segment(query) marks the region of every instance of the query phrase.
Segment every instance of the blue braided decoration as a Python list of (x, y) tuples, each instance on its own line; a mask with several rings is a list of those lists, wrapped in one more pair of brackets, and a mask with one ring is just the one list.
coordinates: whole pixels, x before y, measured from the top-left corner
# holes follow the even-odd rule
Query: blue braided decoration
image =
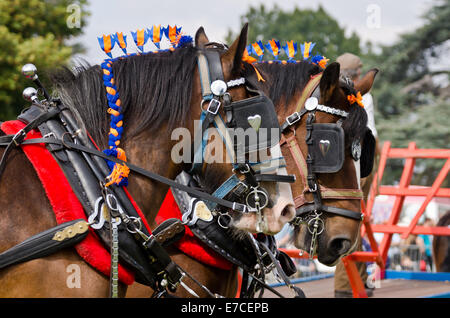
[[(295, 47), (295, 51), (293, 56), (289, 57), (288, 50), (288, 41), (284, 47), (283, 45), (284, 53), (288, 56), (288, 60), (280, 60), (275, 56), (275, 60), (263, 61), (262, 59), (264, 55), (263, 45), (261, 41), (259, 41), (247, 46), (247, 50), (249, 55), (255, 55), (260, 58), (259, 63), (279, 63), (283, 64), (288, 63), (296, 63), (301, 62), (294, 59), (294, 55), (298, 53), (297, 48), (296, 50), (297, 43), (294, 43)], [(315, 46), (315, 43), (311, 43), (308, 53), (308, 57), (306, 58), (302, 57), (302, 60), (306, 60), (323, 68), (325, 68), (328, 60), (323, 55), (318, 55), (312, 56), (312, 51)], [(261, 48), (261, 55), (258, 55), (255, 49), (255, 46)], [(270, 53), (271, 47), (270, 42), (265, 46)], [(304, 44), (300, 44), (301, 48), (302, 48), (300, 53), (303, 55), (304, 48)], [(282, 51), (278, 52), (282, 54)], [(277, 44), (279, 48), (280, 46)]]
[[(106, 59), (101, 63), (103, 83), (106, 89), (106, 94), (109, 108), (114, 111), (107, 110), (110, 114), (110, 130), (108, 138), (108, 143), (109, 149), (102, 150), (106, 155), (118, 158), (120, 153), (124, 154), (123, 150), (118, 148), (124, 129), (123, 124), (123, 115), (121, 111), (120, 100), (118, 89), (114, 82), (114, 76), (112, 66), (115, 61), (131, 56), (147, 54), (151, 54), (154, 52), (144, 52), (142, 53), (133, 53), (120, 57)], [(177, 48), (180, 48), (193, 42), (192, 37), (179, 34), (179, 40), (175, 44), (176, 46), (170, 49), (159, 49), (158, 52), (162, 52), (171, 51)], [(111, 160), (106, 160), (107, 164), (110, 169), (112, 174), (117, 164)], [(128, 177), (123, 176), (121, 180), (117, 185), (120, 186), (128, 186)], [(119, 100), (119, 105), (116, 104)], [(117, 125), (121, 122), (121, 125)]]
[[(101, 65), (103, 72), (103, 82), (106, 88), (106, 92), (108, 104), (109, 108), (110, 108), (118, 113), (117, 115), (113, 114), (110, 115), (110, 127), (118, 132), (117, 136), (111, 133), (109, 135), (108, 144), (110, 148), (102, 151), (107, 155), (118, 157), (117, 145), (116, 142), (118, 141), (120, 142), (123, 132), (123, 125), (119, 127), (117, 124), (121, 121), (123, 122), (123, 115), (121, 112), (121, 107), (116, 104), (120, 97), (117, 86), (112, 82), (114, 77), (113, 73), (112, 64), (117, 58), (113, 59), (106, 59)], [(120, 186), (128, 186), (128, 178), (124, 177), (118, 184)], [(108, 166), (112, 172), (116, 164), (115, 162), (108, 160), (107, 161)], [(110, 89), (114, 90), (116, 94), (111, 94)], [(105, 69), (107, 72), (108, 74), (105, 73)]]

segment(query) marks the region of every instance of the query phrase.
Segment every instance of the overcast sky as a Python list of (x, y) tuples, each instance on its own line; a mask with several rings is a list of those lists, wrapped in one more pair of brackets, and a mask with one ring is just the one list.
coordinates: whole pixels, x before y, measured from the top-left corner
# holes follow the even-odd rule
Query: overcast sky
[[(86, 55), (81, 56), (91, 63), (99, 64), (106, 56), (101, 50), (97, 41), (97, 36), (119, 32), (127, 34), (138, 29), (150, 27), (155, 24), (182, 26), (182, 32), (192, 36), (199, 27), (203, 26), (210, 40), (222, 42), (230, 28), (237, 32), (240, 27), (240, 17), (247, 11), (249, 6), (258, 6), (261, 2), (271, 9), (275, 3), (284, 10), (291, 10), (296, 6), (300, 8), (317, 8), (319, 4), (349, 32), (356, 31), (363, 41), (370, 40), (376, 44), (389, 44), (396, 40), (399, 34), (413, 30), (423, 23), (421, 16), (431, 4), (432, 0), (311, 0), (307, 1), (293, 0), (197, 0), (185, 1), (165, 0), (151, 1), (140, 0), (91, 0), (89, 8), (91, 15), (88, 19), (88, 24), (82, 37), (78, 39), (87, 49)], [(135, 49), (130, 35), (128, 45)], [(288, 39), (278, 39), (283, 41)]]

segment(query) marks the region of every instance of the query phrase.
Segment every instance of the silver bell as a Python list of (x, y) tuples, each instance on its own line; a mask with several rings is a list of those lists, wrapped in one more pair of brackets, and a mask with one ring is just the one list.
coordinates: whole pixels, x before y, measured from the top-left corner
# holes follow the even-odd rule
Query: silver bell
[(37, 95), (37, 91), (36, 89), (32, 87), (27, 87), (29, 88), (25, 88), (22, 94), (23, 98), (28, 101), (33, 102), (38, 98)]
[(30, 63), (26, 64), (22, 67), (22, 74), (28, 78), (32, 80), (38, 79), (37, 78), (37, 69), (35, 65)]

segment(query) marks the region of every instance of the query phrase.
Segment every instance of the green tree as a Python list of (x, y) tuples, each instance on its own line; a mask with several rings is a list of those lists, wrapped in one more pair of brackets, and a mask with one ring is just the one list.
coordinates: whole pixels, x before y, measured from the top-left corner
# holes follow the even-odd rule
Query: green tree
[[(430, 70), (431, 57), (439, 55), (446, 52), (441, 52), (443, 45), (450, 40), (450, 0), (444, 0), (442, 1), (435, 1), (423, 16), (424, 20), (424, 25), (410, 32), (401, 35), (399, 40), (392, 45), (381, 47), (381, 53), (377, 54), (368, 54), (362, 57), (365, 66), (368, 68), (375, 66), (380, 69), (380, 73), (375, 82), (373, 90), (378, 102), (377, 109), (384, 119), (403, 113), (413, 111), (422, 105), (417, 97), (410, 93), (406, 94), (401, 89), (409, 84), (419, 80), (426, 75), (434, 75)], [(449, 74), (449, 70), (440, 70), (439, 73)]]
[[(356, 33), (346, 36), (344, 27), (339, 26), (338, 22), (329, 15), (321, 5), (316, 10), (308, 9), (300, 9), (296, 7), (291, 11), (284, 11), (276, 5), (269, 10), (262, 4), (258, 7), (250, 7), (247, 12), (240, 19), (242, 25), (248, 21), (249, 27), (248, 42), (252, 43), (258, 40), (262, 40), (264, 44), (273, 37), (281, 42), (292, 40), (298, 43), (309, 42), (315, 42), (316, 44), (314, 51), (327, 57), (333, 59), (345, 52), (352, 52), (355, 54), (360, 54), (360, 40)], [(233, 31), (229, 30), (226, 39), (226, 43), (231, 43), (236, 35)]]
[[(448, 149), (450, 145), (450, 106), (448, 92), (450, 87), (442, 88), (436, 85), (432, 77), (439, 74), (442, 82), (448, 82), (450, 70), (431, 64), (436, 62), (436, 57), (445, 57), (448, 52), (447, 46), (450, 39), (450, 0), (441, 0), (433, 3), (423, 16), (424, 24), (412, 31), (401, 35), (397, 42), (389, 46), (383, 46), (379, 54), (368, 54), (362, 57), (365, 67), (369, 68), (375, 66), (381, 70), (371, 91), (375, 98), (376, 120), (380, 141), (391, 141), (393, 147), (407, 147), (409, 142), (414, 141), (418, 148), (435, 148)], [(431, 185), (443, 164), (440, 160), (421, 159), (416, 161), (416, 168), (412, 184)], [(393, 167), (389, 173), (385, 173), (384, 182), (389, 185), (399, 180), (403, 164)], [(444, 187), (450, 186), (450, 175), (444, 182)], [(446, 76), (448, 80), (442, 80)]]
[[(416, 112), (410, 112), (394, 116), (388, 120), (379, 120), (377, 123), (377, 130), (382, 141), (390, 140), (394, 148), (407, 148), (409, 143), (414, 140), (418, 148), (448, 149), (450, 145), (450, 130), (449, 125), (450, 111), (450, 107), (449, 103), (443, 100), (437, 100), (436, 103), (419, 107)], [(431, 186), (438, 173), (446, 160), (426, 159), (417, 159), (415, 165), (416, 169), (413, 177), (412, 184), (426, 185)], [(383, 179), (385, 184), (392, 184), (400, 179), (401, 172), (403, 168), (404, 161), (389, 172), (391, 173), (385, 173)], [(448, 176), (444, 182), (443, 187), (450, 187), (450, 176)], [(395, 161), (390, 159), (389, 165), (396, 165)]]
[(22, 91), (26, 86), (30, 86), (30, 82), (23, 78), (21, 74), (21, 67), (27, 63), (34, 63), (40, 72), (41, 78), (45, 81), (45, 72), (56, 65), (65, 64), (73, 54), (82, 51), (82, 46), (78, 44), (67, 44), (68, 40), (81, 34), (89, 14), (86, 10), (87, 0), (80, 0), (76, 1), (68, 0), (0, 0), (0, 52), (0, 120), (13, 119), (23, 107), (24, 102), (21, 96)]

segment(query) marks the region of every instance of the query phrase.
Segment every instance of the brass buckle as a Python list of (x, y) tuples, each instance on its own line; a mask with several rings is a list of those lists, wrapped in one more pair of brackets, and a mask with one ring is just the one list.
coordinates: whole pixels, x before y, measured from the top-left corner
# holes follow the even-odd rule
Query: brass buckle
[[(26, 136), (26, 134), (24, 130), (22, 129), (16, 133), (12, 139), (12, 143), (13, 141), (15, 145), (18, 146), (23, 142), (23, 140)], [(21, 136), (22, 140), (18, 141), (18, 140)]]

